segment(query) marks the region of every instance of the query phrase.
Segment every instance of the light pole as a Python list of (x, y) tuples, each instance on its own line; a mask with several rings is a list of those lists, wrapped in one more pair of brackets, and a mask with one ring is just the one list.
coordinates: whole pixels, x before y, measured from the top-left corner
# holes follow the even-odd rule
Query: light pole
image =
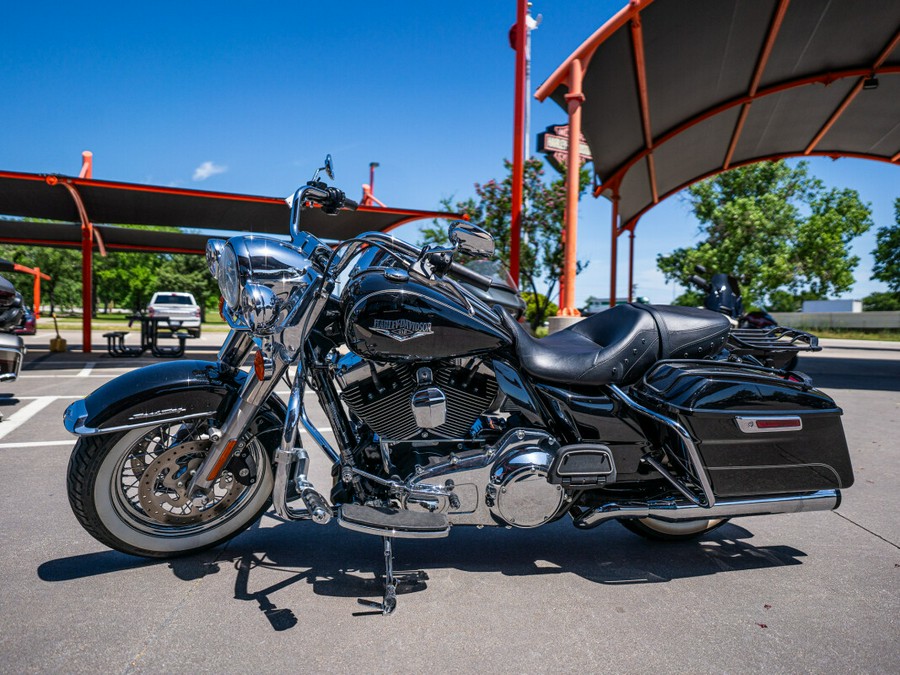
[(381, 165), (377, 162), (370, 162), (369, 166), (370, 170), (370, 174), (369, 187), (370, 191), (374, 196), (374, 173), (375, 169)]
[(528, 38), (530, 31), (536, 28), (539, 22), (531, 17), (529, 13), (531, 3), (526, 0), (517, 0), (517, 19), (509, 34), (511, 47), (516, 51), (515, 66), (515, 91), (513, 129), (513, 142), (510, 238), (510, 274), (516, 284), (520, 284), (520, 255), (522, 231), (521, 225), (524, 197), (524, 163), (527, 158), (527, 143), (530, 105), (526, 102), (529, 72), (530, 43)]

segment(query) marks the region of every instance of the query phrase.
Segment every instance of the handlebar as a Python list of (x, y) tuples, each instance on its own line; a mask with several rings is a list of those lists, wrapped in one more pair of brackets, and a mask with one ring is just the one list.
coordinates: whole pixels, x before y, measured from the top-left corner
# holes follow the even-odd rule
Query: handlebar
[(689, 281), (701, 289), (708, 292), (711, 287), (710, 283), (705, 279), (697, 275), (692, 275), (689, 279)]
[(321, 206), (323, 211), (329, 215), (336, 215), (341, 209), (355, 211), (358, 207), (357, 201), (347, 198), (343, 191), (337, 188), (327, 186), (324, 182), (311, 181), (296, 190), (291, 201), (290, 232), (292, 240), (295, 241), (301, 237), (300, 216), (305, 202), (312, 202)]

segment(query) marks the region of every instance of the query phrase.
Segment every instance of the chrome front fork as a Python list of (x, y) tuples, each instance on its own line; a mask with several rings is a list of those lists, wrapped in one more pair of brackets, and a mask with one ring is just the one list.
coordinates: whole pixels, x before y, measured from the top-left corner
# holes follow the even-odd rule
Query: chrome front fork
[[(318, 524), (327, 524), (334, 514), (327, 502), (313, 487), (307, 478), (309, 457), (299, 441), (298, 427), (302, 424), (334, 462), (339, 460), (339, 456), (309, 421), (303, 403), (306, 381), (301, 362), (298, 366), (292, 385), (279, 448), (275, 455), (276, 471), (273, 493), (273, 503), (276, 511), (281, 517), (292, 520), (311, 519)], [(268, 397), (290, 364), (281, 350), (274, 350), (272, 376), (260, 381), (252, 371), (237, 397), (237, 401), (220, 429), (210, 429), (212, 444), (210, 451), (193, 478), (189, 494), (202, 494), (211, 487), (235, 450), (241, 450), (241, 436)], [(235, 368), (241, 365), (255, 343), (246, 331), (232, 331), (219, 353), (220, 360)], [(306, 509), (295, 509), (288, 505), (289, 499), (299, 495)]]
[[(211, 446), (208, 454), (192, 478), (188, 493), (193, 496), (200, 496), (206, 493), (218, 478), (234, 451), (241, 449), (241, 437), (288, 367), (289, 362), (276, 352), (271, 376), (261, 380), (252, 371), (247, 377), (227, 418), (219, 429), (211, 428), (210, 433)], [(255, 344), (250, 333), (232, 330), (219, 352), (219, 361), (234, 368), (239, 368)]]
[[(297, 360), (310, 332), (324, 309), (334, 285), (333, 279), (327, 279), (305, 292), (297, 305), (289, 313), (297, 319), (270, 344), (262, 379), (253, 372), (249, 374), (227, 418), (220, 429), (210, 429), (211, 446), (209, 452), (192, 479), (188, 493), (192, 496), (205, 496), (242, 442), (241, 437), (291, 363)], [(281, 469), (283, 452), (293, 453), (298, 461), (302, 458), (295, 453), (294, 443), (298, 422), (307, 422), (303, 413), (303, 400), (304, 378), (302, 370), (299, 366), (293, 385), (281, 448), (276, 459)], [(232, 367), (240, 367), (255, 342), (248, 332), (232, 330), (219, 353), (220, 360)], [(307, 503), (312, 503), (315, 508), (309, 507), (312, 514), (323, 505), (328, 513), (321, 516), (326, 523), (332, 515), (323, 498), (317, 493), (308, 496), (305, 490), (299, 493)], [(274, 498), (283, 502), (284, 515), (291, 517), (286, 505), (288, 484), (282, 475), (281, 495)]]

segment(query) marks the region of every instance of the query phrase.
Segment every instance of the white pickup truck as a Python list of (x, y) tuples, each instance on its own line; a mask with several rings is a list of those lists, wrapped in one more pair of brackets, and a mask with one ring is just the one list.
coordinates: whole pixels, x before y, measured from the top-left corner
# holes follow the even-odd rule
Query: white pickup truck
[(153, 295), (146, 311), (150, 317), (165, 318), (169, 320), (169, 329), (185, 328), (193, 337), (199, 337), (201, 333), (201, 315), (200, 308), (192, 294), (181, 292), (158, 292)]

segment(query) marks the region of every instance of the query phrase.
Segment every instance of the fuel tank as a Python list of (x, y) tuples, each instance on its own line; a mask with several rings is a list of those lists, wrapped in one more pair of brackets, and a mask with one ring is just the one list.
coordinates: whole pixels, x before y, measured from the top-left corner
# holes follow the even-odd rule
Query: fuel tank
[(363, 270), (353, 275), (342, 293), (345, 339), (348, 347), (357, 354), (378, 361), (425, 361), (483, 354), (511, 344), (511, 339), (496, 316), (476, 300), (472, 313), (444, 282), (423, 279), (398, 268), (387, 267)]

